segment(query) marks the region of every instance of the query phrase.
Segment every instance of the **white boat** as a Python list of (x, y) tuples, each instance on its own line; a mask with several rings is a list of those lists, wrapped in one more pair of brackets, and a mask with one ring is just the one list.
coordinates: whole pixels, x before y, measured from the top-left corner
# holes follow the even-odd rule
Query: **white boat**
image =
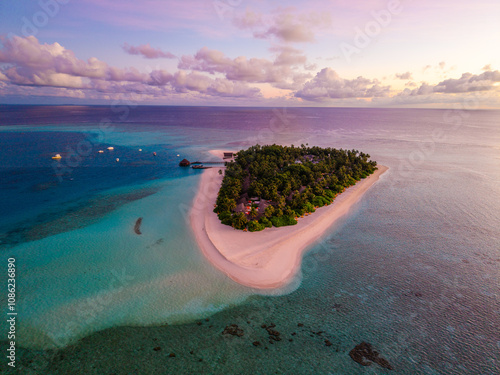
[(56, 155), (52, 157), (52, 159), (59, 160), (62, 158), (60, 154), (56, 154)]

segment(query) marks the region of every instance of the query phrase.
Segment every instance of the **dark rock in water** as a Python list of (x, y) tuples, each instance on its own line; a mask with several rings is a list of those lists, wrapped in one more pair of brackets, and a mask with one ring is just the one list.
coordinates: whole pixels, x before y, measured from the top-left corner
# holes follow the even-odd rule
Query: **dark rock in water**
[(328, 346), (332, 346), (333, 345), (332, 342), (330, 342), (327, 338), (325, 341), (325, 345)]
[(275, 336), (279, 336), (280, 334), (281, 333), (277, 331), (270, 327), (267, 327), (266, 329), (269, 334), (270, 335)]
[(252, 344), (255, 346), (259, 346), (262, 344), (258, 341), (254, 341)]
[(140, 230), (140, 228), (142, 223), (142, 219), (144, 218), (140, 217), (139, 217), (136, 222), (134, 226), (134, 232), (139, 235), (141, 235), (142, 234)]
[(176, 357), (176, 354), (175, 353), (171, 353), (170, 352), (169, 357)]
[(186, 167), (190, 165), (191, 164), (187, 159), (183, 159), (179, 164), (179, 166), (184, 167)]
[(235, 324), (231, 324), (231, 325), (225, 327), (224, 332), (223, 330), (222, 334), (228, 334), (240, 337), (244, 335), (244, 331)]
[(302, 323), (298, 323), (297, 325), (298, 327), (302, 327), (305, 325)]
[(161, 349), (162, 348), (158, 346), (158, 347), (153, 348), (154, 351), (160, 351)]
[[(270, 336), (270, 338), (274, 339), (280, 336), (280, 332), (274, 329), (272, 329), (276, 327), (275, 323), (268, 326), (264, 324), (261, 327), (265, 329), (267, 329), (266, 330)], [(279, 340), (275, 340), (277, 341), (281, 340), (280, 338)]]
[(379, 357), (379, 353), (372, 348), (371, 344), (364, 342), (362, 342), (354, 348), (349, 352), (349, 356), (356, 362), (364, 366), (368, 366), (372, 364), (372, 362), (376, 363), (382, 367), (388, 369), (392, 370), (392, 367), (386, 359)]

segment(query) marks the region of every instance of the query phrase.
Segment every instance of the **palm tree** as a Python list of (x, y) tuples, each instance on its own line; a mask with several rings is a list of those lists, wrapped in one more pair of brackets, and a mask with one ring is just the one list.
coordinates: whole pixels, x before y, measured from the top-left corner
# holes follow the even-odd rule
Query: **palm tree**
[(267, 208), (266, 206), (264, 213), (267, 218), (271, 217), (274, 213), (275, 211), (274, 206), (270, 205)]
[(234, 214), (233, 217), (233, 227), (237, 229), (242, 229), (246, 227), (248, 221), (244, 213), (240, 212), (241, 213)]
[(254, 207), (252, 207), (249, 214), (252, 218), (255, 218), (258, 214), (258, 212), (256, 208)]

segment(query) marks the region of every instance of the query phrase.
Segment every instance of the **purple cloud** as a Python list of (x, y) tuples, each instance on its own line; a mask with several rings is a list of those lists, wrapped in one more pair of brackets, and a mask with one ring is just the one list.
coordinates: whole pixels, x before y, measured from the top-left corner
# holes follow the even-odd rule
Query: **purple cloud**
[(351, 80), (341, 78), (337, 72), (330, 68), (324, 68), (311, 80), (305, 83), (302, 89), (296, 92), (294, 96), (311, 101), (323, 101), (331, 99), (358, 98), (367, 98), (388, 96), (390, 91), (390, 86), (381, 86), (377, 80), (372, 80), (361, 77)]
[(413, 79), (412, 74), (412, 73), (408, 71), (408, 72), (403, 73), (399, 74), (397, 73), (395, 74), (396, 78), (403, 80), (409, 80)]
[(12, 88), (13, 86), (50, 87), (65, 90), (78, 90), (78, 96), (95, 93), (117, 94), (124, 93), (133, 93), (157, 97), (172, 93), (196, 93), (209, 96), (240, 97), (260, 97), (260, 89), (253, 88), (241, 82), (232, 82), (223, 78), (215, 79), (199, 73), (179, 71), (173, 74), (163, 70), (155, 70), (148, 74), (141, 72), (134, 68), (123, 69), (111, 66), (95, 58), (91, 58), (86, 61), (77, 58), (72, 51), (66, 49), (58, 43), (48, 44), (42, 44), (33, 36), (22, 38), (17, 36), (10, 39), (1, 38), (0, 53), (0, 81)]
[(192, 70), (214, 74), (219, 73), (224, 74), (225, 78), (229, 80), (251, 83), (268, 83), (280, 88), (297, 88), (304, 83), (304, 77), (309, 78), (311, 74), (298, 71), (298, 69), (302, 68), (307, 70), (311, 66), (306, 65), (307, 59), (301, 51), (287, 46), (272, 47), (270, 50), (276, 54), (275, 61), (265, 59), (253, 58), (248, 59), (244, 56), (240, 56), (234, 59), (226, 57), (223, 52), (216, 50), (211, 50), (206, 47), (201, 48), (194, 56), (182, 56), (178, 65), (179, 69)]
[(457, 79), (449, 79), (442, 81), (435, 85), (424, 83), (418, 88), (412, 90), (408, 89), (403, 90), (399, 95), (404, 96), (410, 96), (427, 95), (433, 93), (443, 93), (452, 94), (473, 92), (482, 91), (490, 91), (499, 89), (496, 84), (500, 81), (500, 71), (496, 70), (497, 71), (486, 71), (478, 75), (476, 75), (469, 73), (463, 73), (461, 77)]
[(280, 12), (270, 16), (265, 16), (261, 14), (247, 10), (244, 15), (233, 19), (233, 24), (237, 27), (244, 30), (247, 29), (253, 31), (253, 36), (260, 39), (276, 39), (282, 42), (290, 43), (311, 42), (315, 41), (314, 30), (330, 25), (331, 21), (327, 12), (322, 14), (314, 12), (299, 14), (294, 14), (288, 10)]
[(125, 43), (122, 47), (124, 51), (131, 55), (140, 55), (148, 59), (155, 59), (162, 58), (173, 59), (177, 57), (169, 52), (165, 52), (158, 48), (151, 47), (149, 43), (137, 46), (133, 46), (128, 44), (129, 43)]

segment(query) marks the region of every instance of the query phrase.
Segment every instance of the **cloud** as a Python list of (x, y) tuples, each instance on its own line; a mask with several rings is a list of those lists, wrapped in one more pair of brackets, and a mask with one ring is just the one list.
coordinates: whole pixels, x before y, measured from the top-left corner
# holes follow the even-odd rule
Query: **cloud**
[(37, 85), (77, 87), (84, 88), (89, 79), (100, 79), (114, 81), (127, 81), (144, 82), (148, 80), (148, 75), (140, 72), (133, 68), (129, 69), (123, 69), (111, 67), (96, 58), (90, 58), (86, 61), (78, 59), (71, 50), (66, 49), (58, 43), (48, 44), (40, 44), (34, 35), (24, 38), (16, 36), (11, 39), (1, 39), (2, 47), (0, 51), (0, 63), (4, 63), (2, 71), (12, 83), (23, 85)]
[(212, 50), (205, 47), (201, 49), (193, 56), (182, 56), (178, 66), (180, 69), (206, 72), (212, 74), (220, 73), (230, 80), (251, 83), (268, 83), (279, 88), (297, 88), (303, 83), (304, 77), (310, 77), (310, 74), (301, 72), (300, 69), (310, 69), (310, 65), (306, 65), (307, 59), (301, 51), (287, 46), (275, 46), (270, 49), (276, 55), (274, 61), (258, 58), (252, 58), (248, 59), (244, 56), (240, 56), (233, 59), (226, 57), (223, 52), (216, 50)]
[(492, 69), (491, 64), (488, 64), (484, 66), (483, 67), (481, 70), (486, 71), (491, 71)]
[(324, 68), (311, 80), (305, 83), (302, 89), (296, 92), (294, 96), (311, 101), (322, 101), (330, 99), (357, 98), (367, 98), (387, 96), (390, 91), (390, 86), (381, 86), (377, 80), (372, 80), (361, 77), (351, 80), (341, 78), (337, 72), (330, 68)]
[(277, 54), (277, 56), (273, 64), (277, 66), (284, 65), (288, 66), (299, 65), (305, 65), (307, 62), (307, 58), (302, 51), (289, 46), (272, 46), (269, 50)]
[(124, 51), (131, 55), (140, 55), (148, 59), (153, 59), (162, 58), (173, 59), (177, 57), (169, 52), (165, 52), (158, 48), (158, 49), (151, 47), (149, 43), (137, 46), (132, 46), (125, 42), (122, 47)]
[(58, 43), (48, 44), (41, 44), (33, 35), (25, 38), (15, 36), (11, 39), (1, 38), (0, 53), (0, 80), (12, 86), (52, 87), (56, 88), (85, 90), (92, 97), (92, 92), (113, 94), (124, 93), (135, 93), (159, 96), (169, 93), (197, 93), (211, 96), (260, 97), (260, 90), (249, 86), (243, 82), (231, 82), (226, 79), (220, 78), (215, 79), (199, 73), (179, 71), (173, 74), (163, 70), (155, 70), (149, 73), (143, 73), (134, 68), (123, 69), (111, 66), (93, 57), (86, 61), (76, 58), (73, 51), (66, 49)]
[(409, 80), (413, 79), (412, 74), (412, 73), (408, 71), (408, 72), (403, 73), (399, 74), (397, 73), (395, 74), (396, 78), (403, 80)]
[(253, 31), (253, 36), (260, 39), (276, 39), (281, 42), (292, 43), (297, 43), (314, 42), (315, 38), (314, 31), (330, 25), (331, 21), (328, 13), (322, 13), (313, 12), (301, 14), (293, 14), (289, 8), (288, 10), (279, 10), (277, 13), (265, 16), (259, 13), (248, 10), (242, 16), (233, 18), (233, 24), (237, 27), (244, 30), (247, 29)]
[(437, 84), (434, 88), (434, 92), (451, 93), (460, 93), (478, 91), (488, 91), (496, 88), (495, 83), (500, 82), (500, 71), (496, 70), (497, 71), (486, 71), (483, 73), (478, 75), (474, 75), (470, 73), (465, 73), (458, 79), (448, 79)]
[(499, 90), (498, 82), (500, 82), (500, 71), (490, 71), (492, 70), (476, 75), (469, 73), (464, 73), (459, 79), (449, 79), (442, 81), (435, 85), (431, 85), (424, 83), (418, 88), (412, 90), (408, 89), (403, 90), (399, 95), (402, 96), (410, 96), (427, 95), (433, 93), (445, 93), (450, 94), (465, 93), (481, 91), (486, 91)]

